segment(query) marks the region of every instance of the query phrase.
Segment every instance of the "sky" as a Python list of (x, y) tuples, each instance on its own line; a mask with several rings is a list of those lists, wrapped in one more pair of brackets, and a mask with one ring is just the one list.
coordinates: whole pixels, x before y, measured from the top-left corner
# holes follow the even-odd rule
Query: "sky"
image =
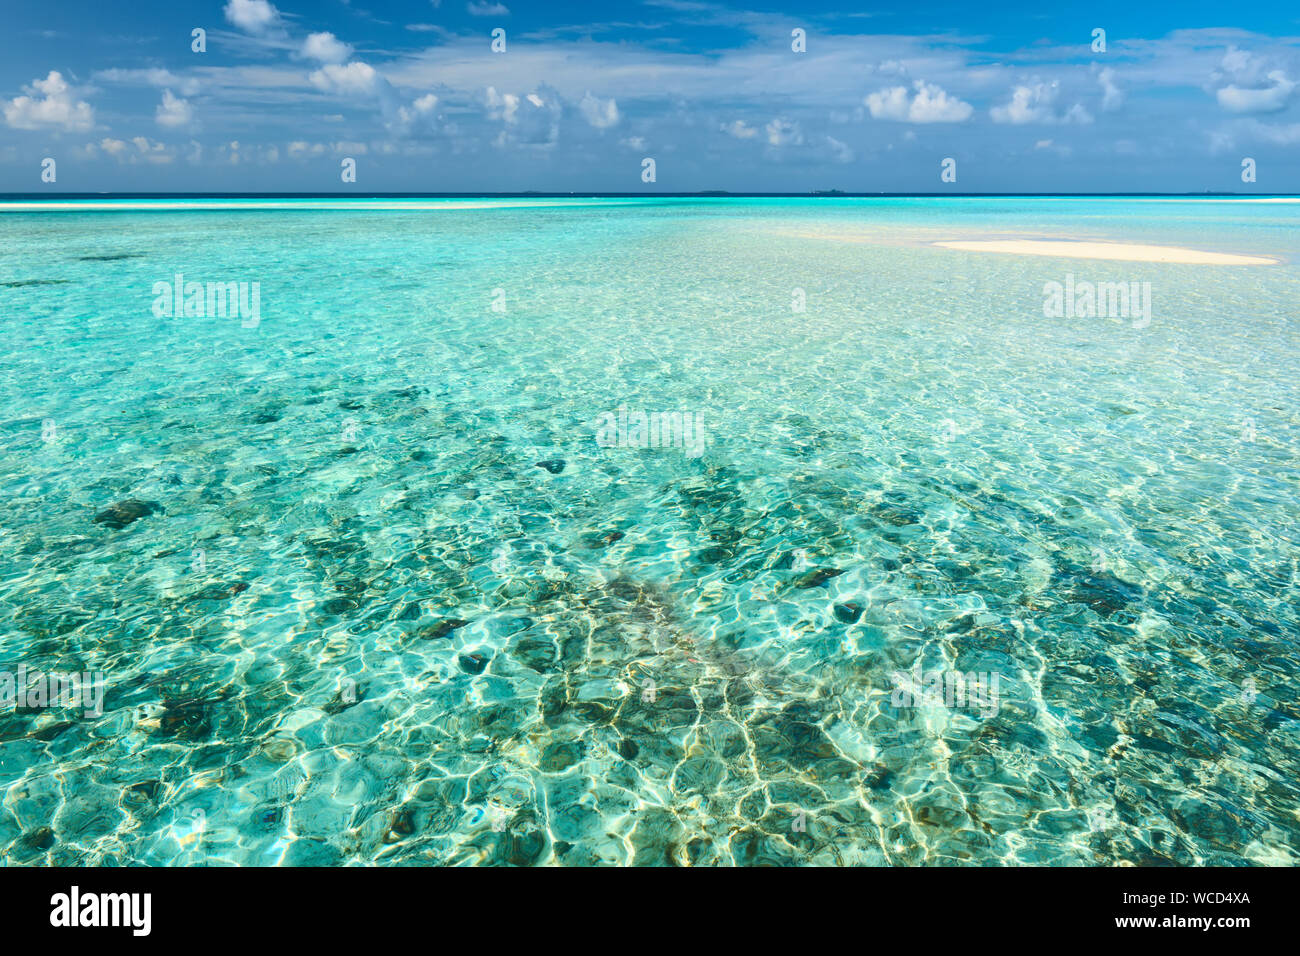
[[(687, 192), (691, 191), (776, 192), (1300, 192), (1300, 6), (1292, 0), (1237, 2), (970, 3), (945, 0), (852, 4), (836, 0), (633, 0), (525, 2), (518, 0), (7, 0), (0, 14), (0, 192)], [(350, 159), (356, 182), (343, 180)], [(1242, 180), (1247, 159), (1255, 181)]]

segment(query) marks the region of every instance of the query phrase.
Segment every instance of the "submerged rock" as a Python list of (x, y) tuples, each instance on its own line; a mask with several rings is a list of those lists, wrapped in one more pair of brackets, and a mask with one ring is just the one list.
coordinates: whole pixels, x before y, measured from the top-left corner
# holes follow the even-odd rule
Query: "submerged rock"
[(93, 519), (94, 523), (104, 524), (116, 530), (121, 529), (141, 518), (156, 513), (162, 513), (164, 509), (157, 502), (149, 502), (137, 499), (125, 499), (114, 504), (95, 515)]
[(578, 741), (561, 741), (548, 744), (543, 751), (539, 763), (539, 769), (548, 773), (557, 773), (566, 770), (583, 758), (583, 745)]
[(129, 785), (124, 792), (124, 800), (130, 804), (139, 804), (150, 803), (156, 800), (162, 790), (159, 780), (149, 780)]
[(395, 398), (415, 399), (428, 392), (427, 389), (420, 386), (411, 386), (406, 388), (390, 390), (384, 393), (386, 397)]
[(806, 572), (795, 579), (794, 584), (797, 588), (805, 589), (823, 585), (827, 581), (844, 573), (842, 569), (819, 567)]
[(361, 602), (353, 598), (347, 597), (336, 597), (325, 601), (322, 605), (323, 612), (333, 615), (337, 615), (342, 614), (360, 607)]
[(624, 738), (619, 741), (616, 749), (618, 754), (623, 758), (630, 761), (636, 757), (639, 752), (639, 747), (632, 739)]
[(625, 537), (625, 533), (617, 530), (606, 532), (597, 530), (584, 533), (582, 540), (583, 546), (589, 549), (598, 549), (620, 541)]
[(230, 584), (215, 584), (207, 586), (194, 595), (194, 599), (211, 600), (223, 600), (234, 596), (248, 589), (249, 585), (241, 581), (237, 581)]
[(836, 618), (843, 623), (850, 624), (854, 623), (859, 620), (863, 612), (863, 608), (859, 605), (853, 602), (847, 602), (834, 605), (833, 611)]
[(465, 620), (452, 618), (442, 620), (431, 626), (421, 629), (418, 634), (418, 638), (423, 640), (444, 638), (452, 631), (461, 627), (466, 626), (469, 622)]
[(472, 675), (482, 674), (490, 660), (489, 656), (483, 653), (475, 652), (476, 653), (463, 654), (458, 657), (458, 664), (463, 671)]
[(392, 844), (400, 842), (413, 835), (416, 831), (416, 822), (410, 807), (401, 807), (394, 815), (393, 821), (388, 831), (383, 835), (384, 844)]
[(49, 850), (56, 841), (52, 829), (47, 826), (43, 826), (23, 834), (21, 841), (25, 848), (36, 850)]
[(566, 466), (566, 461), (561, 459), (548, 459), (536, 463), (537, 466), (542, 468), (553, 474), (558, 474), (562, 472)]

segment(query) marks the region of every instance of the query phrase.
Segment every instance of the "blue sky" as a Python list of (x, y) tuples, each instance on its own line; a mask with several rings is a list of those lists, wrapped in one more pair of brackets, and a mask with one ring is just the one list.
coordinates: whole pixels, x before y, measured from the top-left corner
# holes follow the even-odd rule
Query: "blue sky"
[[(737, 191), (1185, 191), (1300, 192), (1300, 7), (1293, 2), (1205, 3), (971, 4), (946, 0), (862, 6), (815, 0), (718, 3), (689, 0), (524, 3), (517, 0), (283, 0), (6, 1), (0, 58), (0, 191), (688, 191), (718, 189)], [(957, 182), (940, 182), (941, 161), (956, 159)], [(339, 179), (342, 159), (356, 160), (356, 184)], [(1241, 182), (1242, 159), (1255, 160), (1257, 182)], [(42, 160), (56, 160), (56, 182), (41, 182)], [(206, 30), (206, 52), (191, 50), (193, 29)], [(656, 182), (641, 181), (645, 158), (655, 159)], [(505, 52), (492, 52), (492, 30), (505, 30)], [(806, 53), (792, 50), (795, 29), (806, 31)], [(1105, 30), (1105, 52), (1092, 49), (1096, 28)]]

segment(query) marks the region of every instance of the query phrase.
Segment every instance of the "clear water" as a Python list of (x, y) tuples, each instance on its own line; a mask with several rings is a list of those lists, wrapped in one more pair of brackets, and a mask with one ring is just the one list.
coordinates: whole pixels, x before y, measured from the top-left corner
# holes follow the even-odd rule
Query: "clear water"
[[(1300, 206), (1152, 200), (781, 200), (498, 203), (487, 209), (0, 213), (0, 441), (0, 670), (104, 672), (107, 690), (102, 716), (58, 706), (0, 710), (0, 852), (9, 864), (1293, 864), (1300, 855), (1300, 656), (1297, 599), (1297, 304), (1300, 292)], [(1281, 257), (1274, 267), (1208, 267), (1040, 258), (934, 249), (931, 240), (984, 236), (1103, 238)], [(1075, 279), (1152, 283), (1152, 322), (1043, 318), (1043, 283)], [(155, 318), (153, 283), (186, 280), (260, 282), (260, 318)], [(601, 447), (595, 422), (617, 409), (698, 413), (709, 441), (699, 457), (674, 447)], [(998, 675), (995, 709), (898, 698), (898, 672)], [(94, 516), (128, 498), (159, 506), (121, 528)]]

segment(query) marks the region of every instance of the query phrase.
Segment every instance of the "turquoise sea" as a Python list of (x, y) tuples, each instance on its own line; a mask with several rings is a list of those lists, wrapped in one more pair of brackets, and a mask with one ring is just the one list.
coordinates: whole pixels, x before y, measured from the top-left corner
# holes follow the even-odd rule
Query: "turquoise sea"
[[(1300, 384), (1300, 204), (1118, 198), (822, 199), (336, 201), (323, 208), (120, 209), (0, 212), (0, 672), (102, 674), (103, 708), (10, 704), (0, 709), (0, 856), (10, 864), (403, 865), (1111, 865), (1294, 864), (1300, 857)], [(963, 238), (1066, 238), (1144, 243), (1278, 258), (1263, 266), (1161, 264), (959, 251), (932, 243)], [(1151, 317), (1044, 317), (1044, 284), (1151, 283)], [(184, 282), (257, 284), (257, 317), (157, 308), (178, 273)], [(959, 674), (978, 694), (924, 693)], [(684, 421), (702, 443), (672, 440)], [(656, 436), (639, 448), (640, 414)]]

